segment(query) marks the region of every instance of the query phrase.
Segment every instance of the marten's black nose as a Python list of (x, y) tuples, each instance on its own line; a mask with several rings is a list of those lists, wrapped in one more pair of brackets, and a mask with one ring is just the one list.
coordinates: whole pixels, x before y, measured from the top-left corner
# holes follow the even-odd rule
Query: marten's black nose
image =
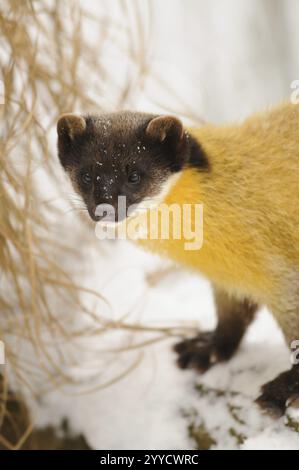
[(115, 222), (116, 218), (115, 211), (111, 205), (102, 203), (96, 206), (91, 210), (89, 210), (89, 213), (92, 219), (97, 222), (103, 220), (106, 222)]
[(96, 214), (96, 207), (94, 206), (90, 207), (89, 205), (88, 210), (89, 215), (93, 221), (98, 222), (101, 218), (101, 216)]

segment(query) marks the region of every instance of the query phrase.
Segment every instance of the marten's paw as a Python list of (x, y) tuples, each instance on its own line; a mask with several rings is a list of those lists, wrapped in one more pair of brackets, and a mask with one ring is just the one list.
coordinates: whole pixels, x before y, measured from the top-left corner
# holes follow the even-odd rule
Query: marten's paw
[(218, 337), (214, 332), (204, 332), (199, 334), (195, 337), (190, 339), (186, 339), (174, 345), (174, 350), (179, 356), (177, 360), (178, 366), (183, 369), (189, 368), (193, 368), (202, 373), (208, 370), (213, 365), (220, 361), (224, 361), (230, 358), (233, 352), (230, 348), (225, 348), (223, 344), (220, 344)]
[(291, 367), (293, 368), (279, 375), (273, 380), (263, 385), (261, 389), (262, 393), (255, 401), (260, 407), (264, 413), (274, 418), (279, 418), (284, 414), (288, 406), (299, 407), (299, 365)]

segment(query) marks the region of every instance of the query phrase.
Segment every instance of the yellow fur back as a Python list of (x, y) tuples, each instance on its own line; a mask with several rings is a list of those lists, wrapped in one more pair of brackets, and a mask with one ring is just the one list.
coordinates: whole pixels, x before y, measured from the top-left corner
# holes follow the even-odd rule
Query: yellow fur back
[(185, 240), (141, 240), (140, 242), (145, 248), (167, 256), (185, 265), (201, 272), (211, 280), (236, 295), (249, 296), (270, 306), (278, 295), (293, 295), (294, 282), (299, 286), (299, 107), (291, 104), (284, 104), (272, 110), (254, 115), (241, 124), (225, 126), (206, 125), (196, 129), (190, 129), (190, 134), (197, 139), (208, 157), (211, 167), (209, 172), (200, 172), (195, 169), (186, 169), (163, 201), (168, 204), (204, 203), (204, 236), (202, 249), (196, 251), (185, 251), (184, 246)]

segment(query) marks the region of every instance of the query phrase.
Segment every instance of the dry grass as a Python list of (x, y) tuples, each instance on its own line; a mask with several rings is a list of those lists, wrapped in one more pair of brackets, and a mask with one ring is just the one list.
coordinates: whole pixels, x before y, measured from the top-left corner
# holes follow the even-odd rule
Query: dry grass
[[(110, 328), (157, 333), (153, 339), (142, 341), (138, 344), (128, 344), (119, 350), (135, 348), (177, 332), (171, 328), (150, 329), (122, 321), (108, 322), (92, 312), (82, 303), (81, 294), (86, 293), (104, 302), (100, 293), (89, 291), (76, 283), (72, 271), (60, 263), (62, 259), (72, 260), (77, 255), (68, 242), (61, 241), (50, 232), (48, 222), (59, 217), (56, 206), (44, 203), (36, 177), (37, 170), (42, 166), (53, 186), (58, 184), (51, 133), (59, 114), (71, 110), (97, 111), (130, 107), (135, 90), (142, 88), (148, 69), (146, 52), (151, 18), (149, 2), (146, 22), (141, 13), (139, 2), (118, 1), (122, 18), (117, 22), (100, 12), (98, 17), (92, 16), (83, 10), (84, 2), (52, 0), (48, 2), (8, 0), (0, 4), (0, 79), (4, 82), (5, 104), (0, 106), (1, 120), (0, 177), (0, 245), (1, 288), (0, 295), (0, 338), (6, 345), (6, 365), (1, 372), (2, 376), (0, 399), (0, 426), (10, 418), (6, 402), (10, 397), (9, 384), (13, 377), (13, 386), (25, 385), (35, 394), (35, 381), (43, 385), (43, 391), (77, 382), (66, 371), (69, 364), (76, 364), (71, 346), (79, 337), (100, 335)], [(107, 49), (112, 55), (125, 58), (126, 69), (119, 84), (107, 59)], [(20, 448), (31, 429), (31, 423), (13, 443), (1, 438), (2, 446), (9, 448)], [(78, 327), (72, 319), (74, 311), (86, 314), (86, 326)], [(90, 24), (99, 36), (91, 40), (86, 33)], [(101, 386), (107, 386), (120, 377), (115, 376)], [(63, 304), (63, 315), (58, 309)], [(91, 389), (99, 386), (92, 384)]]
[[(139, 55), (144, 57), (144, 37), (137, 47), (135, 38), (131, 36), (132, 8), (123, 12), (128, 18), (121, 25), (113, 23), (107, 16), (89, 17), (78, 2), (36, 2), (2, 1), (0, 15), (1, 75), (5, 91), (5, 104), (0, 106), (1, 118), (0, 193), (1, 197), (0, 252), (1, 280), (0, 304), (1, 308), (0, 337), (6, 348), (6, 365), (2, 372), (0, 427), (9, 417), (8, 409), (5, 405), (10, 395), (8, 384), (11, 376), (35, 392), (34, 381), (38, 380), (47, 389), (75, 381), (65, 372), (67, 364), (73, 364), (74, 360), (66, 346), (79, 336), (96, 334), (110, 326), (103, 322), (95, 328), (76, 329), (72, 322), (72, 314), (77, 311), (93, 316), (81, 302), (80, 296), (83, 289), (75, 283), (71, 270), (66, 269), (56, 260), (74, 256), (68, 244), (60, 243), (50, 232), (46, 222), (58, 217), (52, 204), (41, 204), (41, 195), (36, 183), (35, 174), (39, 166), (45, 167), (52, 184), (57, 184), (55, 168), (49, 133), (61, 113), (72, 109), (91, 110), (102, 110), (109, 106), (120, 107), (129, 102), (133, 83), (139, 80), (145, 72), (145, 63), (138, 60)], [(121, 48), (128, 58), (127, 63), (138, 62), (139, 68), (133, 77), (128, 73), (120, 85), (116, 83), (112, 74), (101, 58), (108, 43), (113, 51)], [(98, 31), (97, 51), (87, 36), (83, 24), (94, 23), (93, 28)], [(58, 315), (53, 306), (53, 297), (56, 305), (62, 304), (68, 314)], [(6, 447), (20, 448), (24, 438), (22, 434), (15, 443), (6, 442)], [(24, 344), (36, 360), (31, 363), (24, 359)], [(142, 31), (140, 13), (134, 4), (136, 27)], [(86, 70), (94, 83), (92, 94), (86, 80)], [(107, 90), (114, 101), (107, 104)], [(94, 296), (101, 298), (100, 293), (90, 292)]]

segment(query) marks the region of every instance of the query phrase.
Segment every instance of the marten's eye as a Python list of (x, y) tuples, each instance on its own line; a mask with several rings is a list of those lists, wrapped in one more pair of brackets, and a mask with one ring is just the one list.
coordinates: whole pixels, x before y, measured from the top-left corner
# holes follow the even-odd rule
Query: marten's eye
[(136, 184), (140, 182), (140, 176), (138, 172), (136, 171), (134, 171), (129, 175), (128, 180), (129, 182), (133, 184)]
[(82, 181), (86, 186), (91, 184), (92, 180), (92, 178), (90, 174), (91, 173), (86, 172), (81, 175), (81, 179)]

